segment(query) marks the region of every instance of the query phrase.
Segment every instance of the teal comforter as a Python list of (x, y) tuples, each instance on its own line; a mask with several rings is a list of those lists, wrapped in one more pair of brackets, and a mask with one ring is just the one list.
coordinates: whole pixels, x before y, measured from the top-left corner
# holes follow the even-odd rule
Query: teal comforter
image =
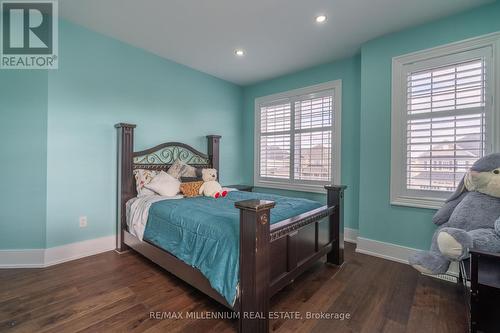
[(154, 203), (151, 207), (143, 239), (166, 250), (184, 262), (200, 270), (209, 281), (214, 289), (223, 295), (229, 305), (234, 305), (237, 294), (237, 288), (239, 276), (239, 210), (233, 205), (238, 201), (252, 199), (272, 200), (276, 202), (276, 206), (271, 211), (271, 224), (275, 223), (310, 210), (318, 208), (324, 205), (314, 201), (260, 193), (234, 191), (228, 193), (227, 197), (216, 199), (205, 197), (199, 197), (174, 200), (166, 200)]

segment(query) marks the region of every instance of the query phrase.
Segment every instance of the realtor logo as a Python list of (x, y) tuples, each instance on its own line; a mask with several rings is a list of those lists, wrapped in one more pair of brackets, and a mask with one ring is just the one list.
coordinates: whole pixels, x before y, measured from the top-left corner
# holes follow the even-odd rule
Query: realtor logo
[(2, 1), (0, 9), (1, 15), (0, 69), (54, 69), (58, 68), (58, 12), (57, 1), (53, 0), (46, 1)]

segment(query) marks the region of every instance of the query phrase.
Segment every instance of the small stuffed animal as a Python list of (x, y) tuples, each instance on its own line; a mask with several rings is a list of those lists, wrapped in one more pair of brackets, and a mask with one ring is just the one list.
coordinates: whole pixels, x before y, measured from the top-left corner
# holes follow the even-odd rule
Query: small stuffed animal
[(227, 195), (227, 191), (222, 189), (221, 185), (216, 181), (217, 177), (217, 169), (202, 169), (202, 178), (204, 182), (199, 190), (199, 195), (204, 194), (202, 195), (215, 198), (224, 197)]
[(433, 222), (439, 227), (434, 234), (430, 251), (423, 251), (416, 254), (409, 259), (410, 264), (419, 271), (428, 274), (444, 274), (448, 269), (451, 261), (458, 261), (468, 257), (468, 250), (472, 248), (496, 253), (500, 252), (500, 153), (495, 153), (482, 158), (476, 162), (465, 176), (456, 191), (440, 210), (434, 215)]

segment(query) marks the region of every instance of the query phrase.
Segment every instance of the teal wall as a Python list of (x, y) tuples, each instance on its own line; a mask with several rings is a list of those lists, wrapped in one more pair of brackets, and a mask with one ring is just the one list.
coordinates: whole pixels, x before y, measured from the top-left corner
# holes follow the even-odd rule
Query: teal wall
[(0, 169), (2, 177), (2, 189), (0, 193), (0, 249), (28, 249), (44, 247), (45, 241), (46, 191), (47, 111), (47, 75), (46, 71), (24, 70), (0, 70)]
[[(410, 247), (423, 249), (428, 247), (435, 228), (431, 221), (434, 210), (411, 208), (390, 205), (391, 91), (391, 66), (393, 57), (412, 52), (500, 30), (500, 3), (496, 3), (437, 21), (389, 35), (367, 42), (361, 47), (361, 55), (350, 59), (346, 59), (255, 84), (244, 88), (244, 119), (245, 125), (244, 136), (245, 158), (245, 182), (253, 183), (254, 99), (259, 97), (341, 78), (343, 82), (342, 137), (342, 183), (349, 186), (346, 195), (346, 226), (357, 229), (361, 237)], [(324, 202), (324, 195), (261, 188), (260, 191), (307, 197)]]
[[(241, 115), (242, 92), (240, 87), (164, 59), (128, 45), (69, 23), (60, 22), (60, 57), (59, 69), (49, 73), (48, 113), (47, 238), (47, 247), (115, 234), (116, 168), (116, 134), (113, 124), (120, 122), (137, 123), (135, 150), (141, 150), (166, 141), (179, 141), (187, 143), (202, 151), (207, 150), (205, 134), (222, 134), (221, 149), (221, 183), (240, 183), (242, 164), (240, 157), (242, 142), (239, 134), (242, 128)], [(79, 229), (78, 216), (88, 216), (88, 228)]]
[[(0, 165), (4, 190), (0, 192), (0, 249), (43, 248), (115, 234), (116, 160), (116, 135), (113, 125), (118, 122), (137, 122), (136, 149), (142, 149), (163, 141), (176, 140), (187, 142), (201, 150), (206, 150), (205, 134), (222, 134), (221, 179), (223, 183), (253, 183), (253, 164), (254, 100), (258, 97), (338, 79), (343, 81), (342, 135), (342, 183), (349, 186), (346, 195), (346, 227), (358, 228), (361, 237), (418, 248), (427, 248), (434, 228), (430, 221), (433, 211), (393, 206), (389, 205), (390, 147), (391, 61), (394, 56), (500, 30), (500, 2), (432, 23), (386, 36), (366, 43), (358, 56), (323, 65), (242, 88), (69, 23), (60, 22), (60, 69), (51, 71), (0, 70)], [(324, 202), (324, 195), (289, 191), (257, 190), (307, 197)], [(88, 216), (88, 228), (79, 229), (78, 216)]]
[[(345, 226), (358, 229), (359, 175), (359, 141), (360, 135), (359, 131), (360, 111), (360, 56), (355, 57), (315, 67), (299, 72), (249, 86), (244, 88), (244, 111), (243, 120), (245, 125), (244, 130), (244, 148), (245, 153), (244, 162), (245, 167), (244, 181), (249, 184), (253, 183), (254, 147), (254, 104), (255, 98), (338, 79), (342, 79), (342, 161), (341, 172), (342, 183), (349, 186), (345, 200)], [(304, 197), (323, 202), (327, 201), (326, 196), (321, 194), (258, 188), (257, 191)]]
[(428, 248), (435, 228), (430, 221), (434, 211), (393, 206), (389, 204), (390, 181), (391, 115), (391, 63), (393, 57), (412, 52), (500, 30), (500, 2), (425, 25), (386, 36), (369, 42), (363, 45), (361, 55), (361, 145), (359, 233), (361, 237), (417, 248)]
[[(26, 249), (51, 247), (114, 234), (116, 221), (116, 131), (113, 126), (119, 122), (137, 123), (135, 150), (141, 150), (163, 142), (175, 140), (187, 143), (202, 151), (207, 150), (205, 134), (221, 134), (221, 183), (242, 183), (243, 162), (240, 157), (243, 145), (242, 133), (242, 88), (238, 86), (162, 58), (70, 23), (61, 20), (59, 32), (59, 69), (50, 71), (0, 70), (0, 161), (4, 190), (0, 192), (0, 249)], [(79, 228), (79, 216), (88, 216), (88, 228)]]

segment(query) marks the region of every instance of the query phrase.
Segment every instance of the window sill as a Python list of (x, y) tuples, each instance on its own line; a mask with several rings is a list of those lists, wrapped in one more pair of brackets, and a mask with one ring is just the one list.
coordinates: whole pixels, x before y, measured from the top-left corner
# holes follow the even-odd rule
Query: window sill
[(314, 193), (326, 194), (327, 192), (325, 188), (326, 184), (324, 185), (317, 185), (297, 184), (293, 184), (276, 182), (258, 181), (254, 181), (254, 187), (268, 188), (285, 190), (294, 191)]
[(441, 208), (444, 204), (446, 200), (445, 199), (417, 197), (411, 197), (399, 196), (391, 199), (391, 205), (396, 206), (400, 206), (416, 208), (428, 209), (437, 210)]

